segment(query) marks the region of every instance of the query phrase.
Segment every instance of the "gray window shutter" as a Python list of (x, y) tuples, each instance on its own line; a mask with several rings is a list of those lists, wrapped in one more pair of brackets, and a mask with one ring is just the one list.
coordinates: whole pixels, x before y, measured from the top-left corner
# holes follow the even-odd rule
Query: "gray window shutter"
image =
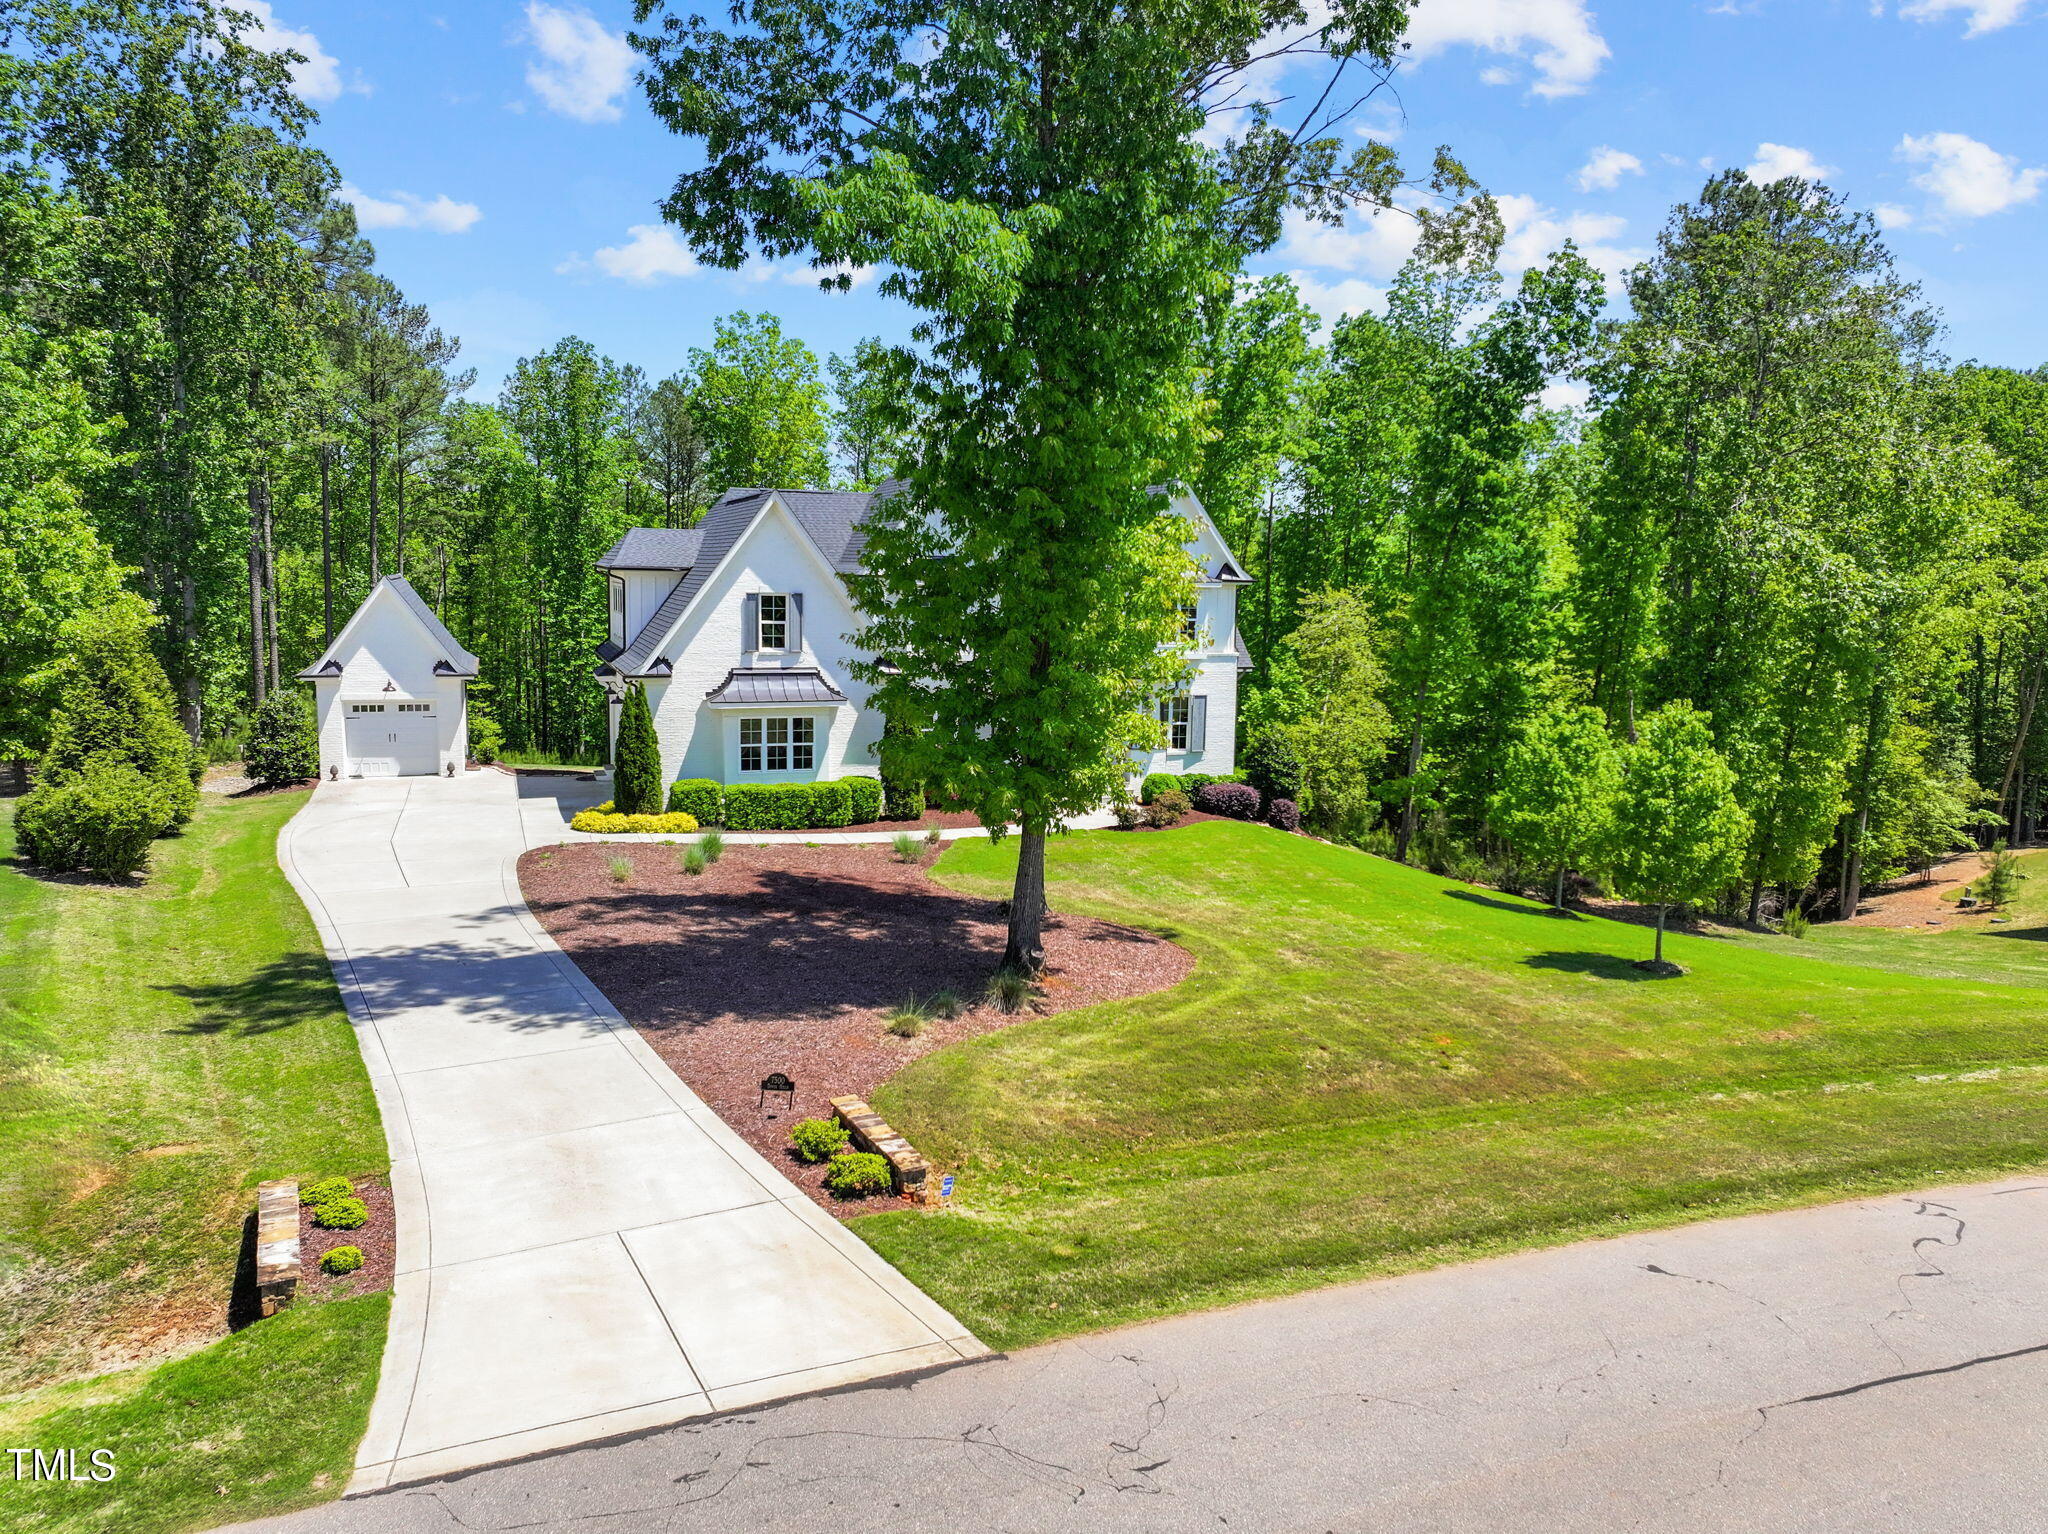
[(803, 597), (801, 593), (790, 593), (787, 599), (788, 626), (785, 647), (791, 653), (800, 653), (803, 646)]
[(759, 599), (757, 594), (748, 593), (743, 599), (742, 630), (742, 649), (746, 654), (759, 650)]
[(1201, 753), (1206, 751), (1206, 730), (1207, 698), (1202, 695), (1193, 695), (1190, 700), (1189, 737), (1189, 752)]

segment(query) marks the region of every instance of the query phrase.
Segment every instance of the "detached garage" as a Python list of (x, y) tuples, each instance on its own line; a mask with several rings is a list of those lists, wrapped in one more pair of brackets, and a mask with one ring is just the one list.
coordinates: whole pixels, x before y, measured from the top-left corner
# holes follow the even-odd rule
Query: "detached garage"
[(478, 658), (460, 646), (404, 576), (383, 576), (323, 655), (299, 676), (314, 683), (322, 778), (439, 775), (462, 769), (467, 753), (466, 691), (478, 668)]

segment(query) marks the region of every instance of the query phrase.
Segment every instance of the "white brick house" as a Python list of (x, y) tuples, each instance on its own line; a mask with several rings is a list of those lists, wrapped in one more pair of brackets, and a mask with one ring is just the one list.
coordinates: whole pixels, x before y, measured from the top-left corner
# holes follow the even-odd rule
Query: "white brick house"
[[(851, 635), (861, 624), (843, 577), (860, 569), (863, 520), (884, 489), (873, 493), (746, 489), (728, 491), (693, 530), (632, 529), (597, 562), (608, 579), (610, 622), (596, 675), (609, 693), (611, 739), (628, 681), (645, 686), (667, 781), (704, 777), (726, 783), (813, 781), (876, 773), (883, 718), (868, 704), (869, 688), (850, 674)], [(1161, 705), (1170, 739), (1166, 750), (1134, 758), (1134, 771), (1229, 773), (1233, 768), (1238, 676), (1250, 663), (1236, 629), (1236, 593), (1248, 580), (1199, 502), (1184, 491), (1171, 497), (1169, 509), (1197, 526), (1187, 550), (1197, 569), (1197, 598), (1188, 629), (1192, 676), (1186, 692)]]

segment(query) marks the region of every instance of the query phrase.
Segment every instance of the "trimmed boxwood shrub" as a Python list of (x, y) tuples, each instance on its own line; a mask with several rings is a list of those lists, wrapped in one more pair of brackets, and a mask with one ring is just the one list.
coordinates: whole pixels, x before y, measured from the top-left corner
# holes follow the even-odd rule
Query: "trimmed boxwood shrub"
[(361, 1198), (343, 1197), (325, 1200), (312, 1206), (314, 1222), (321, 1228), (351, 1230), (359, 1228), (367, 1222), (368, 1214), (367, 1205)]
[(849, 824), (864, 824), (880, 819), (884, 800), (883, 787), (878, 777), (853, 776), (841, 780), (849, 796)]
[(811, 792), (811, 826), (829, 828), (843, 827), (851, 822), (851, 797), (844, 779), (809, 785)]
[(320, 1266), (323, 1271), (331, 1275), (343, 1275), (357, 1271), (364, 1266), (364, 1255), (359, 1247), (351, 1245), (333, 1247), (321, 1257)]
[(857, 1198), (888, 1192), (892, 1186), (892, 1178), (888, 1162), (881, 1154), (867, 1152), (853, 1152), (838, 1156), (832, 1160), (825, 1179), (825, 1186), (837, 1196), (843, 1198)]
[(677, 781), (670, 786), (666, 807), (668, 812), (690, 814), (703, 826), (723, 824), (723, 786), (713, 779), (700, 778)]
[(746, 785), (729, 785), (724, 792), (725, 827), (734, 831), (799, 830), (843, 826), (849, 823), (851, 803), (844, 780), (835, 782)]
[(316, 1205), (337, 1198), (355, 1197), (354, 1185), (345, 1177), (335, 1176), (317, 1180), (302, 1187), (300, 1193), (300, 1204), (305, 1205)]
[(1140, 804), (1151, 805), (1159, 793), (1167, 791), (1178, 791), (1181, 786), (1181, 780), (1177, 775), (1166, 773), (1153, 773), (1146, 776), (1142, 782), (1139, 795)]
[(1284, 831), (1292, 832), (1298, 831), (1301, 819), (1298, 807), (1295, 800), (1275, 797), (1268, 805), (1266, 815), (1267, 823)]
[(811, 1118), (797, 1122), (790, 1130), (790, 1141), (800, 1158), (809, 1163), (819, 1163), (830, 1159), (846, 1149), (850, 1143), (850, 1133), (835, 1120)]
[(171, 820), (171, 810), (160, 786), (129, 765), (101, 759), (90, 763), (82, 774), (68, 780), (40, 784), (18, 802), (15, 821), (19, 849), (29, 861), (56, 872), (88, 871), (107, 877), (131, 875), (146, 865), (150, 845)]
[(1262, 802), (1259, 792), (1250, 786), (1226, 781), (1217, 781), (1198, 787), (1193, 796), (1193, 807), (1201, 812), (1246, 821), (1256, 821), (1259, 817)]

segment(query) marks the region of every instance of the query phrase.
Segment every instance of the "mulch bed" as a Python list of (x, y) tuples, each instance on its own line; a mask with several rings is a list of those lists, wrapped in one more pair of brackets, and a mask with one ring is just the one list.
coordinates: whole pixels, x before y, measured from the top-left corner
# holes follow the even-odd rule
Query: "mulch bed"
[[(395, 1223), (390, 1189), (382, 1179), (353, 1178), (354, 1190), (368, 1208), (369, 1220), (357, 1230), (325, 1230), (314, 1223), (310, 1206), (300, 1205), (301, 1274), (296, 1304), (376, 1293), (393, 1285), (395, 1264)], [(319, 1266), (321, 1256), (333, 1248), (354, 1245), (362, 1250), (365, 1265), (351, 1274), (327, 1275)]]
[[(1108, 922), (1054, 914), (1046, 929), (1047, 974), (1028, 1010), (1012, 1015), (980, 999), (1006, 944), (1006, 924), (998, 901), (957, 894), (931, 881), (923, 865), (898, 863), (887, 845), (753, 845), (734, 839), (721, 861), (695, 878), (681, 873), (675, 848), (654, 844), (586, 844), (528, 851), (519, 864), (524, 897), (554, 938), (690, 1087), (725, 1121), (829, 1210), (854, 1214), (874, 1204), (841, 1205), (822, 1189), (824, 1169), (797, 1162), (787, 1143), (788, 1128), (799, 1117), (830, 1117), (829, 1098), (850, 1093), (865, 1098), (911, 1060), (945, 1045), (1040, 1015), (1160, 990), (1179, 982), (1192, 968), (1192, 956), (1163, 937)], [(944, 989), (975, 1005), (952, 1020), (934, 1020), (914, 1039), (886, 1033), (884, 1018), (908, 997), (928, 998)], [(798, 1086), (794, 1106), (759, 1102), (759, 1082), (776, 1070)], [(607, 865), (620, 856), (634, 864), (630, 884), (614, 884)]]

